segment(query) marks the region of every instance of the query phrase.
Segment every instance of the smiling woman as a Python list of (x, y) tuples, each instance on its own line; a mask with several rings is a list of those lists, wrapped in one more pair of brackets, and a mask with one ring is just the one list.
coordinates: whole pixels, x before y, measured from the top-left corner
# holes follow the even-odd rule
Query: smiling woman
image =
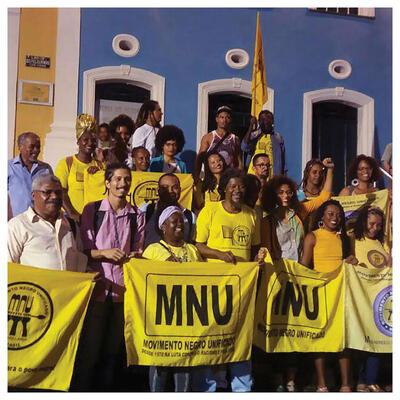
[(76, 134), (78, 149), (78, 153), (72, 156), (67, 157), (60, 160), (57, 166), (55, 173), (60, 180), (64, 191), (63, 202), (64, 208), (70, 217), (78, 221), (84, 207), (83, 198), (83, 193), (84, 173), (87, 168), (89, 173), (94, 173), (103, 168), (103, 164), (92, 157), (96, 147), (96, 135), (97, 127), (95, 119), (90, 115), (86, 114), (82, 114), (77, 117), (76, 124)]

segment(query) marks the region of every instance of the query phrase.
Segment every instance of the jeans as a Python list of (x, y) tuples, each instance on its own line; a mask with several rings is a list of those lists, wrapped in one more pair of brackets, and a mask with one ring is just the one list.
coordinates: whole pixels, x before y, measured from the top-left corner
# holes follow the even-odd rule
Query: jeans
[[(250, 392), (253, 384), (253, 381), (251, 371), (251, 360), (238, 362), (226, 364), (227, 369), (229, 369), (231, 378), (231, 388), (232, 392)], [(204, 367), (198, 367), (192, 374), (192, 387), (193, 391), (206, 392), (215, 392), (217, 388), (217, 380), (214, 374), (213, 368), (209, 365)]]
[(190, 372), (191, 368), (185, 367), (163, 367), (151, 366), (149, 369), (149, 383), (151, 392), (163, 392), (166, 390), (168, 377), (172, 374), (174, 381), (175, 392), (188, 392), (190, 385)]

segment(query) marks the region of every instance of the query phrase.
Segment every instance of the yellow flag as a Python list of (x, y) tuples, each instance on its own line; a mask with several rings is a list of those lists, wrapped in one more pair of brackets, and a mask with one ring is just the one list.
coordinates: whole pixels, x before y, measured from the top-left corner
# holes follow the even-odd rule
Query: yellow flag
[[(132, 171), (131, 174), (132, 178), (132, 182), (129, 194), (127, 200), (133, 205), (138, 207), (144, 203), (158, 200), (158, 180), (165, 173)], [(104, 199), (108, 195), (105, 193), (104, 174), (104, 170), (100, 170), (94, 174), (89, 174), (86, 169), (84, 173), (84, 204)], [(193, 179), (191, 174), (179, 174), (175, 174), (179, 179), (181, 187), (181, 194), (179, 202), (182, 206), (191, 210), (193, 189)]]
[(259, 22), (259, 11), (257, 14), (257, 23), (255, 43), (254, 58), (252, 81), (251, 90), (252, 94), (251, 115), (257, 118), (264, 105), (268, 99), (267, 86), (265, 65), (263, 47), (261, 30)]
[(257, 298), (255, 315), (254, 338), (253, 344), (267, 352), (337, 352), (343, 350), (344, 346), (343, 307), (343, 267), (328, 273), (317, 272), (309, 269), (293, 260), (282, 259), (272, 264), (267, 263), (264, 268), (262, 279)]
[(125, 340), (127, 351), (128, 365), (183, 366), (211, 365), (248, 360), (251, 354), (252, 333), (254, 314), (254, 305), (258, 268), (255, 263), (222, 264), (202, 262), (179, 263), (173, 262), (156, 262), (149, 260), (132, 259), (124, 267), (124, 278), (126, 290), (124, 303), (125, 317)]
[(12, 387), (46, 389), (67, 391), (70, 385), (79, 338), (88, 303), (95, 284), (92, 280), (94, 274), (63, 271), (56, 271), (8, 263), (8, 385)]

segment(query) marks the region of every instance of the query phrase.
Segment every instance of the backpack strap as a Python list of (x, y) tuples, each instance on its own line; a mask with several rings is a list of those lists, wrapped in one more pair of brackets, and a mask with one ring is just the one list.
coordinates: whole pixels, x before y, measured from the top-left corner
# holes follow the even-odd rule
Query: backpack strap
[(130, 225), (130, 251), (133, 251), (134, 247), (135, 237), (137, 226), (137, 214), (136, 212), (134, 213), (130, 213), (128, 214)]
[(93, 224), (95, 237), (96, 237), (101, 225), (105, 215), (105, 212), (99, 210), (102, 200), (100, 200), (95, 202), (94, 203), (94, 207)]
[(65, 216), (68, 221), (72, 232), (75, 239), (76, 239), (77, 229), (75, 221), (70, 217), (66, 215)]

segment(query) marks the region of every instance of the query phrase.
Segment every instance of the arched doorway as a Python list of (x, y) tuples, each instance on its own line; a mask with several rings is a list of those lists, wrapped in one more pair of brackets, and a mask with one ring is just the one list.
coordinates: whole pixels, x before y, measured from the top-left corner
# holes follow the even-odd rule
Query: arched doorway
[[(238, 78), (232, 78), (230, 79), (221, 79), (200, 83), (198, 86), (198, 114), (197, 131), (196, 152), (199, 149), (202, 136), (209, 132), (209, 127), (213, 118), (213, 116), (209, 114), (217, 110), (211, 110), (210, 104), (217, 104), (226, 96), (225, 100), (238, 101), (242, 111), (242, 106), (250, 99), (251, 103), (251, 82), (249, 81)], [(264, 107), (274, 113), (274, 90), (268, 87), (268, 101)], [(233, 102), (232, 106), (235, 107)]]
[(349, 90), (342, 87), (323, 89), (310, 92), (304, 93), (303, 104), (303, 130), (302, 153), (302, 169), (304, 169), (305, 165), (313, 156), (313, 104), (321, 102), (335, 102), (350, 106), (355, 108), (357, 113), (357, 129), (356, 154), (365, 154), (371, 156), (374, 150), (373, 146), (374, 140), (374, 99), (357, 91)]
[[(150, 99), (157, 100), (164, 111), (165, 78), (161, 76), (145, 70), (132, 67), (128, 65), (121, 65), (115, 66), (101, 67), (85, 71), (83, 77), (83, 97), (82, 112), (94, 115), (96, 106), (96, 92), (105, 84), (126, 84), (146, 90), (150, 93)], [(138, 88), (138, 93), (141, 91)]]

